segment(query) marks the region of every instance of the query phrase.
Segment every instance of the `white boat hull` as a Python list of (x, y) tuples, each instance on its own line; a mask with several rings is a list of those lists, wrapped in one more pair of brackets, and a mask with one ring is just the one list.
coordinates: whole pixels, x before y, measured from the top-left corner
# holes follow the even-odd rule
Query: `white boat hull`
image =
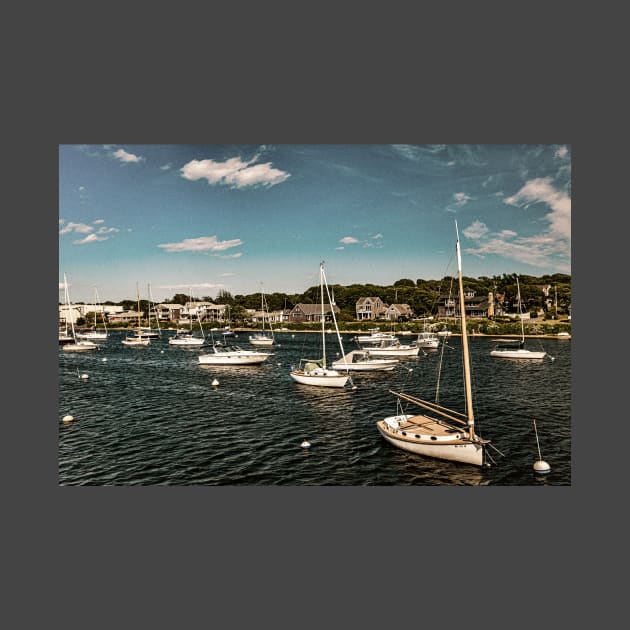
[(401, 356), (417, 356), (419, 353), (419, 348), (416, 346), (412, 346), (408, 347), (379, 348), (368, 348), (370, 355), (375, 356), (392, 356), (396, 357)]
[(344, 387), (349, 378), (348, 375), (339, 374), (336, 370), (331, 370), (320, 368), (307, 372), (300, 370), (295, 370), (290, 373), (291, 378), (298, 383), (308, 385), (326, 387), (335, 387), (340, 388)]
[(105, 332), (88, 332), (86, 333), (77, 333), (76, 335), (77, 339), (90, 340), (105, 340), (108, 338), (108, 334)]
[(331, 365), (336, 370), (347, 371), (388, 371), (393, 370), (398, 362), (397, 360), (385, 360), (381, 361), (377, 360), (367, 361), (359, 363), (350, 363), (336, 362)]
[(66, 344), (62, 346), (63, 351), (68, 352), (79, 352), (93, 350), (98, 349), (97, 345), (90, 341), (77, 341), (76, 343), (72, 343)]
[(168, 343), (170, 345), (188, 347), (198, 347), (204, 345), (206, 339), (196, 338), (171, 338)]
[(364, 350), (353, 350), (343, 358), (332, 363), (332, 368), (336, 370), (347, 371), (386, 371), (393, 370), (395, 366), (399, 363), (399, 360), (394, 358), (373, 358), (370, 353)]
[(198, 358), (199, 363), (203, 365), (253, 365), (262, 363), (267, 360), (270, 354), (245, 351), (241, 352), (209, 354), (200, 355)]
[(130, 337), (130, 338), (123, 339), (121, 343), (128, 346), (148, 346), (150, 343), (150, 339), (146, 338), (134, 338)]
[(484, 462), (483, 445), (472, 442), (465, 441), (460, 438), (437, 439), (431, 442), (430, 436), (418, 436), (413, 432), (392, 428), (388, 421), (395, 426), (398, 421), (403, 421), (413, 416), (401, 416), (390, 417), (377, 422), (377, 428), (383, 437), (394, 446), (412, 453), (433, 458), (481, 466)]
[(525, 349), (501, 350), (496, 349), (490, 352), (490, 356), (499, 358), (522, 359), (542, 359), (546, 356), (546, 352), (542, 351), (532, 351)]
[(249, 344), (256, 346), (272, 346), (274, 342), (274, 339), (269, 337), (259, 337), (249, 336)]

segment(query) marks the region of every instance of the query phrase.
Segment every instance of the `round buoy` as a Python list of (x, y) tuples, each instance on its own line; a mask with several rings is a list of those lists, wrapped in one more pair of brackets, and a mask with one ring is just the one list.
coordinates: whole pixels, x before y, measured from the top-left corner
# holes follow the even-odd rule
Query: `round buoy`
[(68, 423), (72, 421), (74, 419), (72, 415), (65, 415), (62, 420), (64, 423)]
[(355, 385), (353, 385), (351, 389), (352, 390), (357, 390), (357, 386)]
[(538, 460), (534, 463), (533, 467), (535, 472), (539, 474), (546, 474), (550, 472), (550, 466), (546, 461), (542, 460)]
[(82, 373), (84, 374), (81, 374), (80, 378), (83, 380), (87, 380), (89, 377), (90, 376), (86, 373)]
[(303, 448), (310, 448), (311, 445), (309, 441), (305, 440), (299, 445)]
[(102, 362), (107, 362), (107, 358), (105, 356), (103, 359), (102, 357)]
[(219, 381), (215, 378), (212, 382), (212, 386), (216, 386), (215, 387), (219, 385)]
[(164, 353), (164, 350), (161, 350), (161, 353)]

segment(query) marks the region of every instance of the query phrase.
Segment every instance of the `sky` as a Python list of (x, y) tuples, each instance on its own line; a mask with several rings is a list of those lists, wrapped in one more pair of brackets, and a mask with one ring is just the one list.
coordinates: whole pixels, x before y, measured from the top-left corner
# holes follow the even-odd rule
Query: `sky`
[(571, 145), (342, 144), (214, 145), (111, 144), (111, 145), (59, 145), (59, 300), (64, 301), (63, 281), (65, 273), (72, 302), (114, 301), (141, 298), (159, 302), (181, 293), (214, 298), (221, 289), (234, 295), (279, 292), (298, 295), (319, 282), (319, 263), (324, 260), (328, 284), (368, 283), (389, 286), (399, 279), (438, 279), (457, 272), (453, 265), (457, 224), (461, 243), (463, 274), (472, 277), (517, 273), (536, 276), (571, 272)]

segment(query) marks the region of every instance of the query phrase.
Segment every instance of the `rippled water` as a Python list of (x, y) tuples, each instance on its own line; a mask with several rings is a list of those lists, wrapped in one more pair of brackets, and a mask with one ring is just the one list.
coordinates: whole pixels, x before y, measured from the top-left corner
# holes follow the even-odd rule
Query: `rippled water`
[[(492, 339), (474, 337), (470, 340), (477, 430), (504, 455), (489, 451), (497, 464), (482, 468), (426, 458), (399, 450), (382, 439), (374, 423), (396, 412), (396, 399), (388, 390), (404, 391), (434, 401), (439, 350), (402, 361), (395, 371), (352, 375), (356, 390), (311, 387), (294, 383), (288, 372), (300, 357), (319, 356), (320, 335), (305, 333), (277, 333), (272, 357), (261, 366), (199, 366), (197, 357), (201, 350), (169, 347), (166, 336), (141, 349), (120, 344), (126, 333), (114, 331), (98, 351), (76, 354), (59, 351), (59, 484), (68, 485), (571, 485), (571, 340), (528, 339), (528, 348), (543, 347), (554, 359), (530, 362), (491, 358)], [(451, 337), (444, 352), (439, 394), (441, 404), (464, 411), (460, 339)], [(535, 417), (543, 459), (551, 465), (550, 475), (536, 476), (532, 467), (538, 456), (533, 423)], [(339, 355), (334, 335), (328, 335), (327, 346), (331, 360)], [(346, 352), (354, 347), (349, 335), (343, 336)], [(243, 332), (236, 343), (250, 348)], [(300, 448), (303, 438), (311, 441), (311, 449)], [(70, 424), (60, 421), (68, 413), (75, 418)], [(85, 372), (90, 376), (86, 381), (78, 377)]]

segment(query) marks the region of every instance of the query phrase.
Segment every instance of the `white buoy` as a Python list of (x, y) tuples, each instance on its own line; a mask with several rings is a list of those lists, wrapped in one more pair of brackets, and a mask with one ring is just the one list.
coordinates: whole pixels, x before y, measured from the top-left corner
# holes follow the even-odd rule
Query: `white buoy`
[(219, 385), (219, 381), (215, 378), (212, 382), (212, 386), (216, 386), (215, 387)]
[(107, 358), (105, 356), (103, 359), (102, 357), (102, 362), (107, 362)]
[(84, 374), (81, 374), (80, 378), (83, 380), (87, 380), (89, 377), (90, 376), (86, 373), (82, 373)]
[(62, 420), (64, 423), (68, 423), (73, 421), (74, 419), (72, 415), (65, 415)]
[(300, 446), (305, 449), (310, 448), (311, 444), (309, 441), (305, 440), (303, 440)]
[(161, 350), (161, 353), (164, 353), (164, 350)]
[(546, 474), (550, 472), (551, 468), (547, 462), (542, 459), (539, 443), (535, 418), (533, 421), (538, 449), (539, 459), (534, 463), (533, 467), (535, 472), (539, 474)]

